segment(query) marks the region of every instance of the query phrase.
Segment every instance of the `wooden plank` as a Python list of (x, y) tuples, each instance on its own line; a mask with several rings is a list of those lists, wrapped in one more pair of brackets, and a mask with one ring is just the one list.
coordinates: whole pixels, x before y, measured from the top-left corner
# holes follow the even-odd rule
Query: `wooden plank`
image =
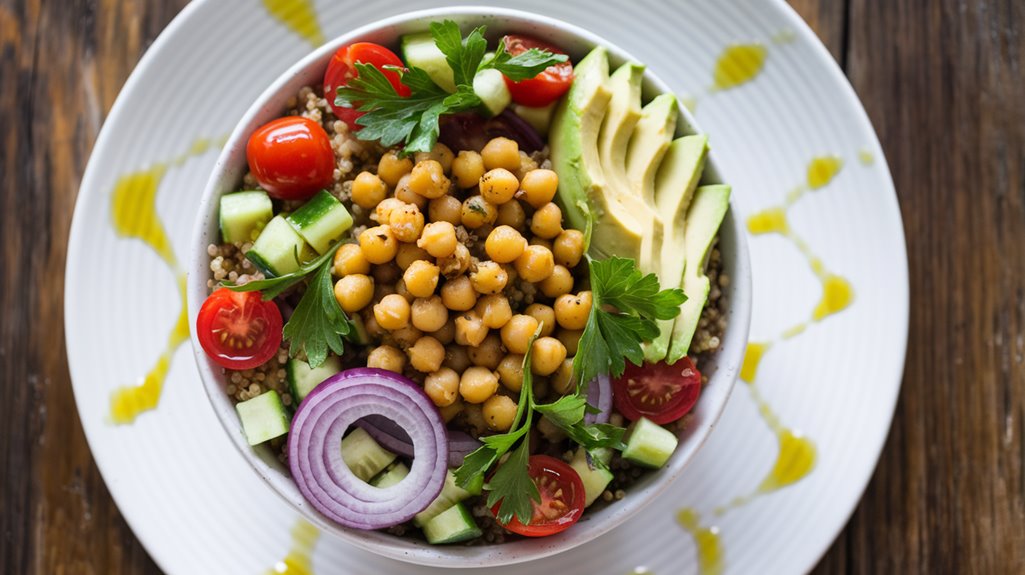
[(810, 26), (832, 54), (833, 58), (843, 66), (845, 62), (847, 12), (849, 0), (788, 0), (788, 2)]

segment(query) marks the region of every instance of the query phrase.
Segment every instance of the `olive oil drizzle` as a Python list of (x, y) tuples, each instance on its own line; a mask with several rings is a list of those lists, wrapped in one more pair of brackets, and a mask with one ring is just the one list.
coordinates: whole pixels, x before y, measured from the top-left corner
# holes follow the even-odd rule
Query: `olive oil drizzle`
[(262, 4), (270, 16), (314, 47), (318, 47), (325, 42), (325, 37), (321, 29), (314, 4), (312, 0), (262, 0)]
[(768, 54), (767, 48), (763, 44), (757, 43), (735, 44), (726, 47), (717, 59), (713, 73), (713, 85), (710, 92), (732, 89), (752, 81), (762, 70)]
[(313, 575), (312, 555), (320, 534), (319, 530), (310, 523), (300, 518), (296, 522), (291, 531), (292, 542), (291, 547), (286, 556), (268, 571), (266, 575)]
[(694, 541), (697, 551), (699, 572), (703, 575), (720, 575), (724, 572), (725, 562), (724, 551), (720, 540), (718, 527), (709, 527), (701, 525), (701, 516), (695, 509), (685, 508), (678, 511), (676, 518), (679, 525), (690, 534)]

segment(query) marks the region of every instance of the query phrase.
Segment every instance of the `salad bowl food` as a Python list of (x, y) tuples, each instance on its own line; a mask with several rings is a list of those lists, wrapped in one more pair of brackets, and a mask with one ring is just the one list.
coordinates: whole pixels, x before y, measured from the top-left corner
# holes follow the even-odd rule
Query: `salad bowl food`
[(194, 237), (187, 295), (195, 354), (211, 405), (243, 456), (276, 492), (316, 525), (364, 548), (399, 560), (448, 567), (497, 565), (539, 558), (585, 543), (620, 524), (659, 495), (680, 473), (711, 431), (732, 389), (742, 361), (750, 314), (750, 273), (744, 239), (731, 208), (729, 191), (708, 156), (708, 144), (666, 85), (622, 51), (588, 32), (542, 16), (492, 8), (451, 8), (408, 14), (364, 27), (328, 43), (295, 65), (256, 101), (229, 139), (203, 195)]

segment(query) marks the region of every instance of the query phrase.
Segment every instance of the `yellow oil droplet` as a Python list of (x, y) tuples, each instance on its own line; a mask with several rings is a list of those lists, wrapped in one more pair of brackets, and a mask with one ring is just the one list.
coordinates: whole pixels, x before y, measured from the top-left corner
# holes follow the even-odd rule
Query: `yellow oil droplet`
[(629, 575), (655, 575), (653, 571), (652, 571), (646, 567), (636, 567), (631, 571)]
[(753, 80), (762, 70), (767, 54), (767, 48), (760, 44), (740, 44), (728, 46), (720, 55), (716, 63), (713, 75), (714, 82), (713, 90), (723, 90), (733, 88)]
[(320, 27), (312, 0), (263, 0), (263, 5), (270, 15), (294, 33), (298, 35), (315, 47), (319, 46), (324, 43), (325, 39)]
[(814, 190), (819, 189), (829, 184), (833, 179), (841, 170), (843, 166), (843, 162), (841, 158), (833, 156), (815, 157), (809, 164), (807, 170), (807, 183), (808, 187)]
[(854, 294), (852, 285), (844, 278), (840, 276), (828, 274), (823, 281), (823, 292), (822, 297), (813, 312), (813, 320), (819, 321), (828, 316), (839, 312), (848, 307), (853, 300)]
[(858, 158), (860, 163), (864, 166), (869, 166), (873, 165), (875, 160), (874, 156), (872, 152), (866, 149), (861, 149), (858, 153)]
[(768, 493), (796, 483), (808, 475), (814, 467), (817, 457), (816, 447), (813, 442), (788, 429), (780, 429), (777, 433), (779, 452), (772, 469), (763, 480), (758, 489), (759, 493)]
[(740, 379), (748, 383), (752, 383), (756, 378), (759, 365), (765, 352), (771, 347), (771, 343), (764, 343), (750, 342), (747, 346), (739, 376)]
[(790, 44), (796, 40), (797, 36), (794, 30), (790, 29), (782, 29), (771, 37), (772, 43), (778, 45)]
[(112, 221), (114, 229), (119, 235), (139, 239), (151, 247), (171, 268), (176, 269), (178, 264), (173, 249), (156, 210), (156, 195), (167, 168), (165, 164), (158, 164), (150, 169), (125, 175), (118, 180), (114, 187), (112, 199)]
[(781, 337), (784, 339), (789, 339), (797, 336), (803, 333), (807, 328), (808, 324), (803, 322), (787, 328), (782, 334)]
[(788, 233), (789, 229), (786, 212), (783, 208), (776, 207), (767, 209), (752, 215), (748, 218), (747, 225), (749, 232), (753, 234), (777, 233), (784, 234)]
[(679, 102), (692, 114), (696, 113), (696, 109), (698, 104), (697, 98), (693, 96), (679, 96)]
[(686, 508), (680, 510), (677, 514), (677, 521), (693, 538), (697, 550), (699, 573), (703, 575), (720, 575), (724, 570), (724, 555), (717, 527), (703, 527), (700, 523), (700, 516), (694, 509)]
[(268, 573), (268, 575), (313, 575), (312, 558), (313, 551), (320, 534), (316, 527), (300, 518), (292, 529), (292, 546), (285, 558), (277, 563)]

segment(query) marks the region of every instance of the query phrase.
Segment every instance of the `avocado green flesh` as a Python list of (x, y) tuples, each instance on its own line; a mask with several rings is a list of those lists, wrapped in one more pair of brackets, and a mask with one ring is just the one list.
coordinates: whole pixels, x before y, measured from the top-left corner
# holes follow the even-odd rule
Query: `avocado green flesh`
[(709, 252), (728, 208), (731, 186), (723, 184), (699, 186), (695, 192), (686, 216), (687, 226), (684, 231), (685, 259), (683, 289), (689, 298), (681, 307), (681, 311), (675, 322), (666, 362), (672, 364), (687, 355), (710, 289), (710, 284), (705, 272)]
[(677, 99), (671, 94), (662, 94), (645, 106), (630, 141), (627, 153), (627, 175), (634, 193), (642, 198), (647, 205), (655, 210), (655, 176), (674, 135), (678, 116)]

